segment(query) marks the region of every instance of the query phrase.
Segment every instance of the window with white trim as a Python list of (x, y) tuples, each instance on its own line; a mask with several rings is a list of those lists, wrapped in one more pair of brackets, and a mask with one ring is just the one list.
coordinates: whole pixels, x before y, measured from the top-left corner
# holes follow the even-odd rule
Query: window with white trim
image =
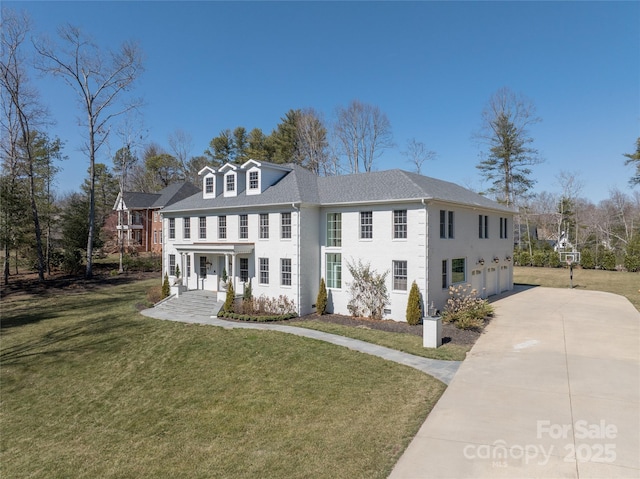
[(175, 239), (175, 218), (169, 218), (169, 239)]
[(281, 285), (286, 286), (291, 286), (292, 282), (292, 262), (290, 258), (281, 258)]
[(281, 214), (281, 239), (291, 239), (291, 212), (285, 212)]
[(257, 171), (250, 171), (249, 174), (249, 189), (251, 190), (255, 190), (259, 189), (259, 172)]
[(452, 211), (440, 210), (440, 238), (450, 238), (450, 239), (454, 238), (454, 212)]
[(341, 289), (341, 253), (326, 253), (325, 259), (326, 259), (326, 285), (328, 288)]
[(263, 213), (259, 215), (259, 238), (262, 239), (268, 239), (269, 237), (269, 215), (265, 213)]
[(452, 259), (452, 267), (451, 278), (452, 284), (462, 283), (466, 281), (466, 262), (465, 258), (458, 258), (456, 259)]
[(327, 213), (327, 246), (332, 247), (341, 247), (341, 213)]
[(239, 215), (239, 238), (242, 239), (248, 239), (248, 215), (244, 214), (240, 214), (242, 215)]
[(210, 176), (209, 176), (205, 178), (205, 193), (210, 194), (214, 193), (214, 177)]
[(394, 230), (393, 234), (394, 239), (407, 239), (407, 210), (394, 210), (393, 212)]
[(442, 288), (447, 290), (448, 286), (448, 260), (444, 259), (446, 260), (442, 260)]
[(190, 219), (190, 217), (183, 218), (183, 233), (184, 239), (190, 239)]
[(269, 258), (259, 258), (259, 280), (260, 284), (269, 284)]
[(218, 217), (218, 238), (221, 239), (226, 239), (227, 237), (227, 219), (225, 215), (222, 215)]
[(507, 227), (508, 223), (508, 219), (506, 218), (500, 218), (500, 239), (504, 239), (508, 238)]
[(176, 271), (176, 257), (174, 254), (170, 254), (169, 257), (169, 274), (170, 276), (174, 276)]
[(235, 174), (228, 174), (226, 177), (226, 191), (229, 192), (234, 192), (235, 190)]
[(206, 217), (199, 217), (199, 239), (206, 239)]
[[(488, 232), (488, 216), (486, 215), (479, 215), (478, 218), (478, 234), (480, 239), (485, 239), (489, 237)], [(502, 227), (502, 222), (501, 225)]]
[(188, 255), (186, 257), (186, 277), (190, 277), (191, 275), (191, 257), (192, 256)]
[(373, 239), (373, 215), (372, 211), (364, 211), (360, 213), (360, 239)]
[(407, 291), (407, 261), (393, 261), (393, 290), (403, 291)]

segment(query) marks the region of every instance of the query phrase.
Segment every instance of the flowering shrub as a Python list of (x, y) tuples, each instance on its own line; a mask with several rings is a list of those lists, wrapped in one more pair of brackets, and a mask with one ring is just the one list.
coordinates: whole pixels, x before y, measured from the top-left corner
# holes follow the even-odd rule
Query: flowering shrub
[(368, 317), (374, 319), (381, 319), (383, 314), (384, 307), (389, 303), (389, 296), (386, 285), (386, 281), (389, 271), (378, 273), (370, 268), (370, 263), (363, 264), (359, 259), (355, 263), (347, 262), (347, 266), (353, 278), (352, 282), (348, 284), (349, 288), (350, 298), (347, 308), (354, 317)]
[(479, 330), (483, 328), (485, 318), (492, 315), (494, 311), (492, 306), (487, 301), (478, 297), (476, 290), (471, 288), (468, 283), (449, 287), (449, 295), (442, 318), (446, 322), (454, 323), (458, 328), (468, 330)]

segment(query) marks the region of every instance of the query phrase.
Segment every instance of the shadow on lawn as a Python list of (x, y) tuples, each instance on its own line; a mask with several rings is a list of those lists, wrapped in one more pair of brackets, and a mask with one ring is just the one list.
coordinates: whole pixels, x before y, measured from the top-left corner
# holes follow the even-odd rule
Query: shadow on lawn
[(130, 320), (124, 322), (115, 317), (104, 317), (82, 321), (70, 326), (58, 328), (27, 341), (8, 347), (4, 347), (0, 353), (0, 362), (4, 365), (16, 365), (22, 363), (24, 359), (36, 356), (43, 356), (50, 357), (66, 353), (93, 350), (99, 347), (105, 351), (109, 349), (116, 350), (115, 343), (122, 342), (123, 334), (110, 334), (116, 331), (133, 327), (139, 328), (141, 324)]

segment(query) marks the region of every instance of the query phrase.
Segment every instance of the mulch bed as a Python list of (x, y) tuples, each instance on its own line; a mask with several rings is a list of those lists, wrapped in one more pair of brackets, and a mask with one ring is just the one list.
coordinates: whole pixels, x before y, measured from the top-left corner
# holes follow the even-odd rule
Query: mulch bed
[[(405, 322), (401, 322), (390, 320), (375, 320), (364, 318), (357, 318), (334, 314), (319, 315), (315, 314), (311, 314), (303, 317), (293, 319), (292, 321), (319, 321), (351, 327), (367, 329), (372, 329), (390, 332), (412, 334), (422, 337), (423, 331), (423, 325), (418, 325), (412, 326)], [(482, 333), (476, 331), (462, 330), (449, 323), (442, 323), (442, 330), (443, 344), (449, 343), (465, 345), (472, 345)]]

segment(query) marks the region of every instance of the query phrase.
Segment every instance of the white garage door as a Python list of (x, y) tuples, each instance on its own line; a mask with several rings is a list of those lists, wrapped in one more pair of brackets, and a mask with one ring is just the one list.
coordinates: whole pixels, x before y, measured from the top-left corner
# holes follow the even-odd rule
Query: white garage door
[(479, 297), (483, 298), (486, 296), (483, 288), (483, 284), (482, 277), (483, 279), (482, 270), (472, 270), (471, 275), (471, 288), (477, 291)]
[(489, 296), (493, 295), (497, 293), (498, 283), (497, 284), (498, 278), (498, 273), (496, 267), (487, 267), (486, 286), (486, 295)]
[(509, 284), (510, 270), (508, 265), (504, 265), (500, 267), (500, 280), (499, 278), (500, 286), (500, 292), (503, 292), (508, 290), (509, 288)]

